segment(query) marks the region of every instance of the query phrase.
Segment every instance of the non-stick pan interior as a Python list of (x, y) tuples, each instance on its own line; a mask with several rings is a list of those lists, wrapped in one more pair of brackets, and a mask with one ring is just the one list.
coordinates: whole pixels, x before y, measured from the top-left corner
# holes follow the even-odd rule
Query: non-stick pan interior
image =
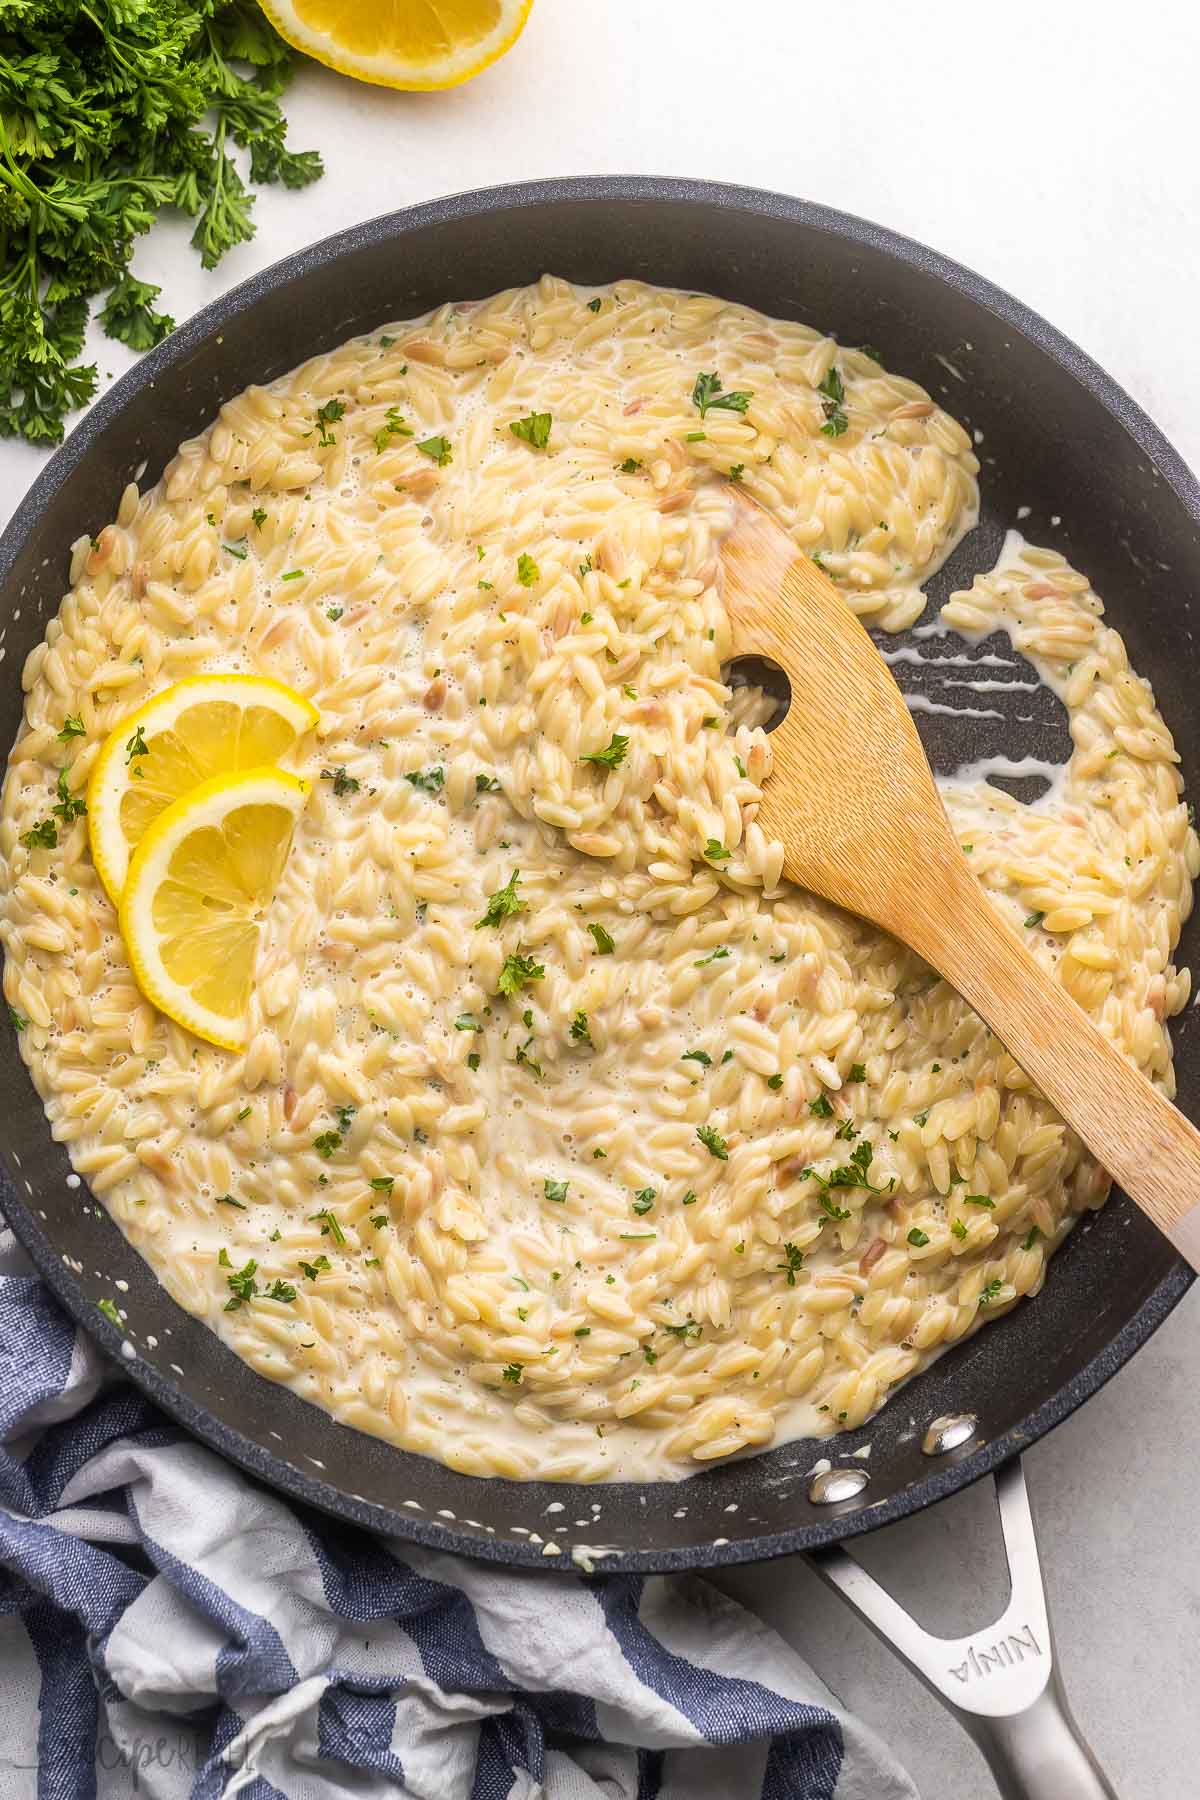
[[(451, 199), (373, 222), (278, 265), (200, 314), (110, 391), (42, 476), (0, 544), (3, 608), (0, 737), (11, 743), (20, 720), (20, 667), (62, 599), (71, 541), (111, 519), (123, 485), (139, 471), (152, 481), (181, 439), (203, 428), (223, 400), (377, 324), (555, 272), (587, 284), (629, 277), (724, 295), (880, 348), (887, 365), (919, 380), (979, 437), (984, 517), (929, 589), (934, 604), (992, 561), (1008, 526), (1062, 551), (1090, 575), (1171, 724), (1190, 786), (1200, 768), (1193, 591), (1200, 583), (1200, 492), (1154, 426), (1087, 359), (1020, 306), (953, 264), (864, 223), (776, 196), (691, 183), (600, 179), (505, 189)], [(1043, 1294), (935, 1364), (865, 1428), (835, 1441), (837, 1461), (869, 1442), (869, 1484), (858, 1502), (832, 1510), (809, 1502), (807, 1473), (822, 1450), (800, 1443), (672, 1485), (577, 1487), (474, 1480), (345, 1428), (254, 1373), (172, 1302), (86, 1189), (68, 1183), (69, 1159), (51, 1137), (13, 1037), (0, 1046), (5, 1135), (0, 1203), (62, 1301), (116, 1350), (119, 1336), (94, 1310), (117, 1277), (126, 1282), (133, 1359), (122, 1364), (162, 1405), (209, 1442), (294, 1495), (362, 1523), (476, 1554), (553, 1567), (546, 1544), (610, 1548), (608, 1567), (664, 1567), (766, 1556), (888, 1521), (960, 1485), (1062, 1418), (1132, 1353), (1186, 1289), (1189, 1277), (1170, 1249), (1122, 1195), (1075, 1233), (1053, 1262)], [(951, 769), (973, 754), (1044, 752), (1061, 761), (1066, 736), (1057, 704), (1003, 695), (1003, 721), (921, 712), (917, 719), (937, 766)], [(981, 1421), (976, 1442), (937, 1466), (919, 1448), (925, 1425), (939, 1413), (968, 1411)], [(1181, 1103), (1194, 1117), (1200, 1109), (1200, 1037), (1191, 1009), (1174, 1027)]]

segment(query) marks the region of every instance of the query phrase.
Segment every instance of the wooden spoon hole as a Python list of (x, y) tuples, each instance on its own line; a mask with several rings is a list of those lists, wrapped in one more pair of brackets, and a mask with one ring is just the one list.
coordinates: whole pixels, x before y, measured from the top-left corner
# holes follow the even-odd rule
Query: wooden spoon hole
[(765, 718), (754, 718), (751, 722), (759, 724), (769, 733), (781, 724), (789, 711), (792, 699), (791, 681), (782, 666), (771, 658), (756, 653), (747, 653), (734, 658), (722, 668), (722, 679), (735, 692), (748, 689), (760, 689), (766, 706), (770, 708)]

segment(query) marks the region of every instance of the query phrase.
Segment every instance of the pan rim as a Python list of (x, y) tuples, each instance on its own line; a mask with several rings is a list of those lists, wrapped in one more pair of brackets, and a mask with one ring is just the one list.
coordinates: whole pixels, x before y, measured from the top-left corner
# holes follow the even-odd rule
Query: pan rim
[[(463, 191), (377, 216), (279, 259), (210, 302), (117, 380), (87, 413), (27, 491), (0, 539), (0, 582), (7, 579), (42, 509), (61, 492), (84, 456), (131, 401), (171, 371), (231, 320), (253, 310), (263, 296), (360, 248), (393, 241), (429, 225), (541, 205), (609, 203), (719, 206), (818, 230), (935, 277), (1039, 347), (1111, 415), (1151, 462), (1200, 531), (1200, 482), (1151, 417), (1083, 350), (1021, 301), (960, 263), (887, 228), (821, 204), (754, 187), (675, 177), (605, 175), (545, 179)], [(1139, 1309), (1067, 1383), (1013, 1427), (876, 1503), (758, 1537), (669, 1548), (615, 1551), (596, 1564), (605, 1572), (647, 1573), (758, 1562), (850, 1538), (917, 1512), (985, 1475), (1063, 1421), (1121, 1368), (1177, 1305), (1194, 1277), (1182, 1259), (1171, 1266)], [(286, 1496), (362, 1527), (430, 1547), (510, 1566), (553, 1567), (538, 1545), (501, 1537), (468, 1537), (436, 1519), (400, 1512), (356, 1497), (301, 1470), (209, 1413), (142, 1356), (121, 1354), (125, 1335), (96, 1311), (19, 1195), (6, 1182), (5, 1205), (9, 1225), (64, 1309), (158, 1407), (207, 1445)]]

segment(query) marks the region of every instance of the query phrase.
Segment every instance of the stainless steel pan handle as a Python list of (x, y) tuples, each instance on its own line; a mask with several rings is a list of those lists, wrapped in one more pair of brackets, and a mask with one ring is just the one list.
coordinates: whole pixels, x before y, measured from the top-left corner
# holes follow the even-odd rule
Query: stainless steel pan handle
[(1116, 1800), (1115, 1792), (1080, 1733), (1068, 1705), (1058, 1673), (1032, 1515), (1019, 1457), (994, 1475), (1000, 1522), (1010, 1577), (1010, 1598), (1003, 1615), (992, 1625), (962, 1638), (941, 1638), (926, 1632), (908, 1612), (839, 1545), (810, 1553), (813, 1568), (838, 1591), (867, 1625), (901, 1658), (971, 1734), (987, 1760), (1004, 1800)]

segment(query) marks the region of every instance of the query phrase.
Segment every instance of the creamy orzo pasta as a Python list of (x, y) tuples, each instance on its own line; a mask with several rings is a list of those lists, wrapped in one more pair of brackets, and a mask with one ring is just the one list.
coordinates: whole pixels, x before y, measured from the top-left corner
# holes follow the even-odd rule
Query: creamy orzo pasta
[[(887, 938), (780, 880), (781, 856), (754, 821), (771, 754), (757, 699), (722, 683), (728, 640), (717, 557), (729, 479), (740, 480), (828, 570), (869, 624), (900, 630), (922, 612), (921, 584), (975, 520), (977, 463), (964, 429), (871, 353), (713, 299), (625, 283), (591, 294), (549, 277), (535, 286), (382, 329), (229, 402), (147, 493), (125, 492), (115, 523), (75, 546), (69, 594), (25, 668), (26, 709), (3, 800), (5, 990), (55, 1137), (170, 1292), (257, 1370), (354, 1425), (473, 1473), (582, 1479), (676, 1473), (790, 1436), (858, 1425), (933, 1355), (1040, 1287), (1048, 1257), (1080, 1212), (1103, 1201), (1107, 1178), (954, 991)], [(1068, 706), (1075, 753), (1053, 793), (1030, 807), (984, 784), (947, 786), (950, 814), (993, 901), (1143, 1069), (1172, 1090), (1168, 1020), (1189, 990), (1170, 962), (1198, 864), (1169, 735), (1086, 580), (1053, 554), (1016, 545), (942, 616), (967, 633), (1002, 628)], [(136, 706), (185, 674), (257, 670), (299, 689), (321, 713), (289, 761), (314, 782), (268, 922), (244, 1055), (200, 1044), (141, 999), (77, 817), (38, 838), (66, 763), (77, 791), (106, 733)]]

